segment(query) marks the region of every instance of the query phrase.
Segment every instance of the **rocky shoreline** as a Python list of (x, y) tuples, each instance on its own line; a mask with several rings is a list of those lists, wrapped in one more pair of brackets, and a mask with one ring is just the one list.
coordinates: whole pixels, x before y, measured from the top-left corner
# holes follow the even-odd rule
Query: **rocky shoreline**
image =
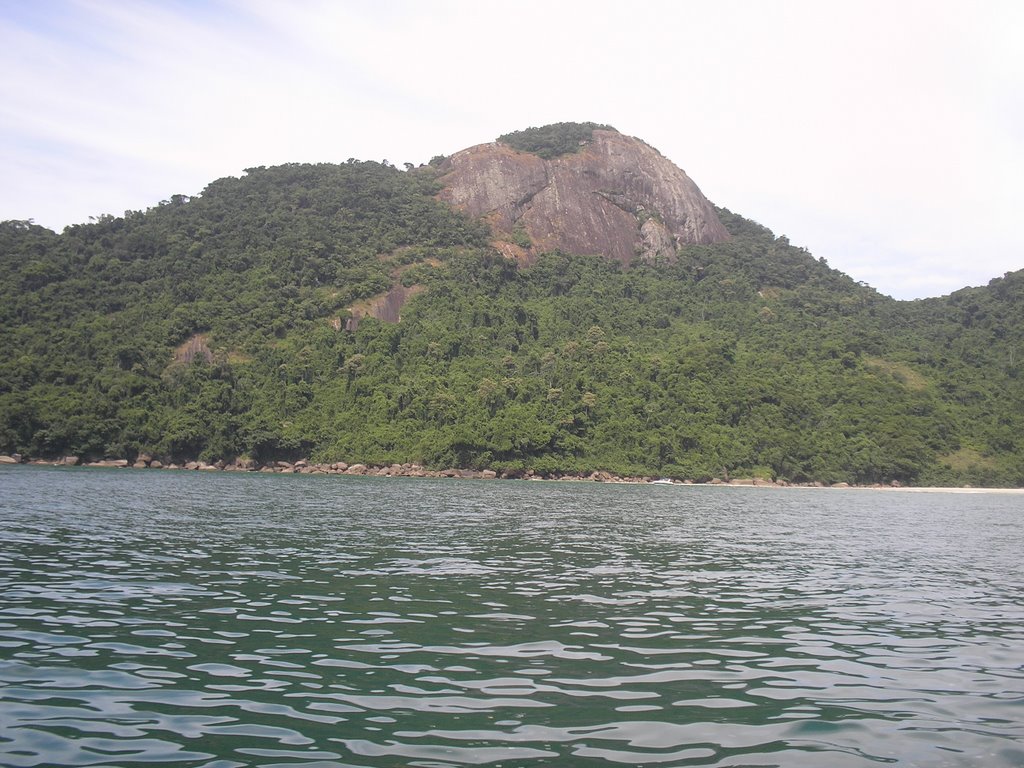
[(451, 468), (440, 470), (429, 469), (414, 463), (379, 465), (340, 462), (328, 463), (312, 463), (307, 460), (266, 462), (261, 464), (249, 459), (239, 459), (232, 462), (217, 461), (212, 464), (195, 460), (180, 463), (164, 462), (148, 454), (141, 454), (133, 461), (126, 459), (111, 459), (83, 461), (78, 456), (67, 456), (56, 459), (28, 459), (16, 454), (12, 456), (0, 455), (0, 464), (26, 464), (46, 466), (66, 466), (220, 472), (250, 472), (286, 474), (339, 475), (471, 479), (508, 479), (629, 484), (720, 485), (729, 486), (839, 488), (861, 487), (883, 489), (900, 488), (898, 481), (888, 485), (852, 486), (846, 483), (825, 484), (820, 482), (792, 483), (754, 478), (715, 478), (705, 483), (688, 480), (660, 479), (653, 476), (621, 476), (600, 470), (587, 473), (538, 473), (531, 469), (521, 472), (498, 472), (490, 469), (478, 470)]

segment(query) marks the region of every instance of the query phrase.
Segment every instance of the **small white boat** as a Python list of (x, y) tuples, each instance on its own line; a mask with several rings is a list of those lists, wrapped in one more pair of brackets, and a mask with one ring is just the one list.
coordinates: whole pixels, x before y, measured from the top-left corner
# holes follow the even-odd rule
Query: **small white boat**
[(670, 485), (674, 484), (674, 480), (663, 478), (652, 480), (650, 484), (666, 485)]

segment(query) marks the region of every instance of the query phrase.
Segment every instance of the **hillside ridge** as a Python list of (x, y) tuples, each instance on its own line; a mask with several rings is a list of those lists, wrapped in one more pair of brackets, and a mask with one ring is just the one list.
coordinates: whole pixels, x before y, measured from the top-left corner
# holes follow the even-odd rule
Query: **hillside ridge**
[[(157, 207), (55, 232), (20, 221), (0, 225), (0, 456), (92, 459), (249, 467), (307, 460), (312, 465), (417, 466), (431, 472), (454, 467), (509, 476), (661, 476), (694, 481), (745, 478), (781, 483), (1024, 486), (1024, 270), (938, 299), (899, 303), (843, 274), (766, 228), (722, 207), (699, 219), (728, 235), (684, 237), (697, 219), (675, 209), (661, 182), (632, 173), (594, 181), (617, 166), (606, 155), (665, 163), (652, 148), (608, 129), (539, 129), (476, 151), (508, 159), (510, 178), (541, 178), (508, 203), (507, 184), (484, 192), (499, 202), (476, 214), (445, 202), (466, 152), (416, 168), (357, 161), (250, 168), (242, 178), (220, 179), (192, 198), (176, 195)], [(579, 226), (567, 192), (573, 186), (606, 221), (621, 221), (634, 250), (617, 250), (615, 231), (602, 243), (547, 243), (541, 221), (554, 232)], [(660, 251), (642, 237), (652, 221), (665, 229)], [(683, 172), (657, 165), (674, 184)]]

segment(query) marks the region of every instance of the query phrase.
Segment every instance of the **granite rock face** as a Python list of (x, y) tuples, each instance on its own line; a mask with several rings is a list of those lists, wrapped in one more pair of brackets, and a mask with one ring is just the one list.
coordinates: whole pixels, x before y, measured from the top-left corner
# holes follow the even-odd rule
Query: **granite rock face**
[(556, 250), (577, 254), (601, 254), (627, 264), (634, 260), (653, 261), (673, 258), (677, 245), (719, 242), (730, 238), (711, 205), (693, 181), (682, 170), (643, 141), (609, 130), (594, 130), (592, 139), (575, 152), (548, 159), (495, 142), (471, 147), (444, 160), (441, 199), (471, 215), (484, 217), (493, 229), (496, 246), (506, 255), (528, 264), (537, 253)]

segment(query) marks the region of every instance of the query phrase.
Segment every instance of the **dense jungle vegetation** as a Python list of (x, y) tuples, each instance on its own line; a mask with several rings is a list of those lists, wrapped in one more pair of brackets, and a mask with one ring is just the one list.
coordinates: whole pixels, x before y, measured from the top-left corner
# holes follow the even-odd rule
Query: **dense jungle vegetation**
[[(249, 169), (244, 177), (218, 180), (195, 198), (176, 196), (155, 208), (69, 227), (60, 235), (27, 222), (0, 223), (0, 452), (34, 456), (131, 457), (142, 451), (169, 458), (294, 458), (549, 471), (593, 470), (690, 478), (758, 476), (795, 481), (1024, 485), (1024, 271), (926, 302), (896, 302), (840, 273), (759, 225), (723, 209), (719, 213), (734, 238), (725, 244), (684, 247), (674, 264), (625, 268), (604, 258), (547, 254), (527, 269), (500, 257), (488, 245), (488, 231), (435, 201), (435, 169), (353, 162)], [(348, 308), (379, 296), (395, 285), (420, 286), (395, 325), (364, 317), (354, 332), (343, 329)]]
[(599, 129), (615, 131), (612, 126), (589, 122), (584, 123), (557, 123), (540, 127), (532, 127), (499, 136), (498, 141), (520, 151), (533, 153), (544, 159), (550, 159), (558, 156), (577, 152), (581, 147), (592, 140), (593, 131)]

